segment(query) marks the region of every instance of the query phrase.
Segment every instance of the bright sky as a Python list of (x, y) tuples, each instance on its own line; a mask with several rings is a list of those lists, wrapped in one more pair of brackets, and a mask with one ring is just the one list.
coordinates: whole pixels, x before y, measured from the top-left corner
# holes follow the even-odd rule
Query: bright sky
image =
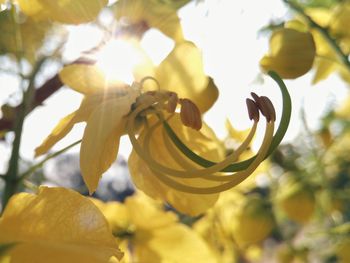
[[(225, 121), (227, 117), (235, 127), (243, 129), (250, 126), (245, 104), (245, 99), (251, 91), (270, 97), (274, 103), (278, 114), (281, 110), (280, 105), (281, 98), (276, 84), (265, 76), (263, 85), (258, 79), (262, 78), (259, 68), (259, 59), (268, 51), (268, 35), (258, 35), (258, 30), (272, 20), (284, 17), (286, 12), (281, 0), (268, 0), (264, 1), (248, 0), (243, 1), (221, 0), (206, 0), (198, 5), (190, 4), (181, 10), (180, 15), (186, 37), (197, 44), (202, 51), (206, 72), (213, 77), (220, 90), (220, 96), (215, 106), (206, 114), (205, 119), (221, 139), (225, 136)], [(329, 103), (338, 101), (345, 97), (347, 93), (344, 84), (335, 76), (317, 86), (311, 86), (312, 73), (299, 79), (286, 82), (293, 100), (293, 109), (291, 125), (286, 137), (286, 141), (294, 138), (301, 129), (299, 118), (300, 108), (303, 102), (306, 112), (308, 121), (311, 127), (317, 127), (317, 120)], [(26, 119), (22, 141), (21, 154), (25, 159), (32, 159), (34, 150), (50, 132), (58, 120), (76, 109), (80, 103), (81, 96), (75, 92), (68, 89), (62, 89), (47, 100), (44, 107), (39, 107)], [(71, 34), (68, 41), (65, 56), (68, 61), (78, 56), (80, 52), (96, 45), (100, 33), (88, 25), (69, 27)], [(146, 35), (143, 44), (155, 62), (159, 63), (172, 48), (172, 42), (164, 37), (159, 32), (153, 31)], [(16, 79), (6, 75), (0, 75), (0, 103), (6, 101), (9, 95), (15, 91), (17, 83)], [(53, 150), (60, 149), (81, 138), (84, 126), (83, 124), (77, 127), (63, 140), (56, 145)], [(128, 139), (125, 135), (121, 142), (120, 153), (126, 157), (131, 149)], [(0, 143), (0, 164), (6, 163), (9, 150)], [(53, 65), (48, 75), (57, 70)], [(79, 151), (78, 147), (72, 151)]]

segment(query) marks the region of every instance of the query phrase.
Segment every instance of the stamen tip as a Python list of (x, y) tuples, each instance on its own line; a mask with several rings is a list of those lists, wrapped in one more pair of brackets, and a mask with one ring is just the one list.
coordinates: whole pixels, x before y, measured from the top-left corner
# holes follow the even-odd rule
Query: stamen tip
[(247, 98), (246, 101), (246, 103), (250, 120), (253, 120), (257, 122), (259, 121), (259, 109), (255, 102), (251, 99)]
[(200, 130), (202, 126), (201, 114), (197, 106), (191, 100), (187, 99), (180, 99), (179, 102), (181, 104), (180, 115), (181, 120), (184, 125), (192, 128), (196, 130)]

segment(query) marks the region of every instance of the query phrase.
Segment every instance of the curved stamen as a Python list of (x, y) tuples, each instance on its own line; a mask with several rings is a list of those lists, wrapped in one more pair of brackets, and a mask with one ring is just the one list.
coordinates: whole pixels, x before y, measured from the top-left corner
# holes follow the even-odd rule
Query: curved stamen
[(157, 79), (153, 77), (149, 76), (142, 78), (139, 85), (140, 85), (141, 89), (145, 88), (144, 87), (144, 84), (147, 80), (151, 80), (155, 82), (157, 86), (157, 90), (159, 91), (161, 90), (160, 85)]
[(170, 178), (163, 174), (157, 172), (152, 169), (154, 175), (161, 181), (168, 186), (176, 190), (183, 192), (195, 194), (212, 194), (217, 193), (228, 190), (237, 185), (246, 179), (249, 175), (253, 173), (254, 171), (264, 159), (265, 156), (269, 149), (269, 146), (273, 138), (274, 124), (273, 122), (268, 122), (266, 125), (266, 132), (261, 146), (253, 162), (249, 165), (247, 169), (236, 173), (231, 175), (234, 178), (230, 181), (216, 186), (200, 188), (187, 185), (180, 183)]
[[(232, 179), (231, 175), (214, 175), (212, 174), (221, 171), (221, 167), (224, 167), (233, 162), (236, 161), (243, 151), (247, 149), (253, 138), (255, 134), (257, 127), (257, 122), (254, 122), (249, 134), (239, 147), (234, 152), (229, 155), (221, 162), (216, 165), (206, 169), (197, 169), (185, 159), (171, 143), (168, 137), (163, 130), (163, 136), (165, 144), (174, 160), (181, 166), (184, 165), (187, 171), (180, 171), (168, 168), (157, 162), (156, 167), (162, 166), (163, 173), (165, 169), (169, 172), (164, 172), (171, 176), (185, 178), (203, 178), (208, 180), (217, 181), (228, 181)], [(144, 139), (144, 146), (146, 153), (151, 156), (150, 150), (150, 143), (151, 135), (156, 128), (162, 123), (160, 121), (159, 123), (151, 127)], [(170, 169), (172, 172), (170, 173)]]
[[(268, 75), (277, 83), (282, 95), (282, 100), (283, 104), (281, 118), (276, 133), (273, 138), (270, 146), (265, 158), (271, 154), (275, 150), (282, 140), (288, 128), (291, 116), (291, 107), (292, 109), (291, 99), (287, 89), (282, 79), (278, 75), (278, 74), (272, 71), (268, 71)], [(200, 156), (193, 152), (184, 144), (182, 142), (166, 121), (164, 121), (163, 125), (167, 132), (169, 136), (179, 150), (190, 159), (194, 162), (203, 167), (209, 167), (217, 164)], [(220, 172), (233, 172), (240, 171), (245, 169), (253, 162), (257, 155), (243, 161), (231, 164)]]
[[(165, 130), (163, 128), (163, 132), (162, 132), (165, 145), (173, 158), (182, 168), (193, 171), (198, 168), (194, 166), (195, 164), (189, 162), (189, 159), (184, 158), (184, 154), (183, 156), (180, 151), (176, 148), (170, 140)], [(250, 143), (255, 133), (255, 131), (257, 127), (257, 123), (255, 121), (254, 124), (249, 134), (246, 138), (242, 143), (234, 152), (227, 156), (227, 158), (230, 158), (233, 162), (237, 160), (244, 150), (246, 150)], [(201, 177), (202, 178), (209, 180), (216, 181), (228, 181), (232, 179), (231, 175), (212, 175), (208, 174)]]
[[(231, 160), (236, 160), (237, 158), (236, 154), (232, 154), (227, 158), (221, 162), (214, 165), (208, 168), (193, 170), (184, 171), (182, 170), (177, 170), (164, 166), (153, 159), (150, 154), (147, 150), (149, 146), (143, 147), (146, 149), (146, 153), (143, 149), (136, 138), (134, 131), (134, 123), (132, 120), (136, 117), (138, 113), (144, 110), (145, 105), (138, 107), (132, 112), (128, 121), (127, 126), (128, 134), (133, 145), (135, 150), (142, 159), (147, 162), (149, 166), (154, 168), (156, 171), (167, 174), (172, 176), (184, 178), (192, 178), (201, 177), (210, 180), (224, 181), (229, 180), (226, 176), (217, 176), (211, 174), (218, 172), (234, 161)], [(148, 145), (151, 135), (153, 131), (160, 123), (158, 123), (150, 128), (143, 141)], [(249, 135), (247, 140), (251, 140), (254, 135), (256, 127)], [(240, 150), (240, 151), (247, 147), (247, 141)], [(253, 127), (257, 125), (255, 124)]]

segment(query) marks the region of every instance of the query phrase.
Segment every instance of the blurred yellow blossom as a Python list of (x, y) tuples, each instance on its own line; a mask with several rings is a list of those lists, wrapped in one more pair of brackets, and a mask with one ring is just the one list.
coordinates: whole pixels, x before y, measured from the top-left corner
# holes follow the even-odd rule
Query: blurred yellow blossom
[(276, 71), (282, 78), (293, 79), (301, 76), (308, 72), (312, 67), (316, 52), (315, 44), (312, 35), (308, 32), (303, 32), (290, 28), (282, 28), (274, 31), (270, 39), (270, 52), (261, 59), (260, 64), (265, 71), (272, 70)]
[(110, 224), (114, 235), (119, 241), (121, 247), (125, 249), (125, 256), (122, 261), (124, 263), (141, 262), (146, 263), (156, 263), (160, 262), (173, 263), (181, 262), (186, 263), (198, 262), (209, 263), (216, 263), (215, 258), (206, 244), (199, 235), (190, 228), (178, 222), (177, 217), (173, 212), (163, 210), (159, 204), (139, 193), (133, 196), (127, 198), (124, 204), (115, 202), (104, 203), (94, 199), (95, 203), (105, 215)]

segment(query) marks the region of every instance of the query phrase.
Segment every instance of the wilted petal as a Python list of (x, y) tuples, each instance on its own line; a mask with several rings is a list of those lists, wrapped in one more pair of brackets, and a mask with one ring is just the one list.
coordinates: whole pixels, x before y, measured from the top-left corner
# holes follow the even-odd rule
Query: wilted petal
[(18, 242), (9, 252), (12, 263), (32, 262), (43, 263), (58, 263), (65, 262), (69, 263), (84, 262), (92, 263), (105, 262), (112, 256), (120, 257), (121, 253), (118, 249), (106, 220), (102, 214), (92, 202), (74, 191), (62, 188), (54, 188), (40, 187), (38, 195), (23, 193), (18, 194), (11, 198), (0, 220), (0, 243)]
[(93, 193), (96, 189), (101, 176), (110, 166), (115, 160), (118, 150), (120, 137), (124, 132), (126, 118), (125, 117), (129, 112), (133, 103), (138, 95), (136, 91), (130, 91), (130, 93), (122, 97), (110, 98), (107, 94), (106, 100), (99, 105), (90, 116), (87, 122), (82, 141), (80, 153), (80, 165), (83, 177), (90, 193)]

